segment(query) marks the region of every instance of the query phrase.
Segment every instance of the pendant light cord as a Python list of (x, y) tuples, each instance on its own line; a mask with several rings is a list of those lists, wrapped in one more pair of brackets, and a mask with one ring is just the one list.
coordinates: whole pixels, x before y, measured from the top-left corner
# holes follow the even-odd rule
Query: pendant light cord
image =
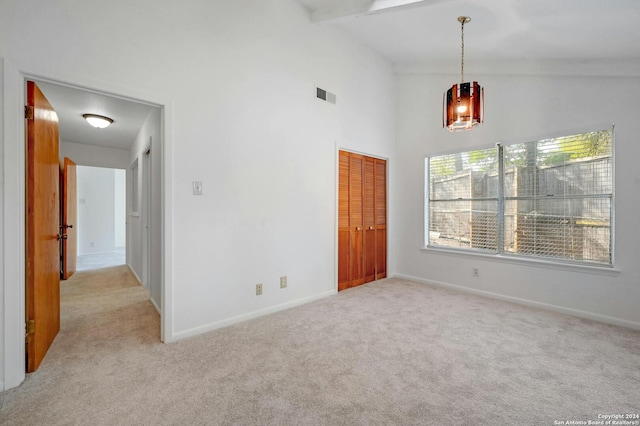
[(463, 19), (461, 23), (461, 83), (464, 83), (464, 28), (465, 20)]

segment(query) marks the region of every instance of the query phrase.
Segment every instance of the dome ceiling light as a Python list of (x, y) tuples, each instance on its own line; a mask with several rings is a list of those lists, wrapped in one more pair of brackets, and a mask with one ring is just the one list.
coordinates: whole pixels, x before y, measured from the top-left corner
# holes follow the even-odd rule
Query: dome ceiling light
[(92, 126), (96, 128), (101, 128), (99, 129), (105, 128), (112, 124), (114, 120), (108, 117), (100, 115), (92, 114), (83, 114), (83, 118)]

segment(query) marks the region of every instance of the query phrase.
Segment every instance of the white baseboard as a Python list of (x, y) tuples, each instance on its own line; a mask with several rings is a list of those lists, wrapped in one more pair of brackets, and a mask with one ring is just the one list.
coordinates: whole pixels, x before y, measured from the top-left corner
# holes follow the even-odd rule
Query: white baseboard
[(136, 279), (141, 286), (142, 284), (142, 283), (141, 279), (140, 279), (135, 271), (131, 266), (132, 265), (127, 264), (128, 267), (133, 274)]
[(451, 289), (500, 300), (511, 302), (523, 305), (560, 313), (613, 325), (625, 327), (637, 330), (640, 330), (640, 322), (631, 321), (624, 319), (566, 307), (505, 295), (452, 284), (403, 274), (395, 274), (391, 275), (395, 278), (400, 278), (428, 285)]
[(159, 307), (153, 299), (153, 298), (150, 297), (149, 300), (160, 316), (161, 315), (162, 315), (161, 311)]
[(330, 290), (309, 297), (298, 299), (278, 305), (262, 309), (252, 312), (236, 316), (222, 320), (175, 333), (172, 333), (170, 340), (172, 342), (191, 337), (221, 328), (229, 326), (252, 319), (298, 306), (305, 304), (336, 294), (337, 290)]

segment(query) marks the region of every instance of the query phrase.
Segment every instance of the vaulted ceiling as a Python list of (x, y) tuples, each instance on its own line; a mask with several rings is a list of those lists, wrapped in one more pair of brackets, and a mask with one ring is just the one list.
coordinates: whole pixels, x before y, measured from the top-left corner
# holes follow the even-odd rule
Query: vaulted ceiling
[(640, 61), (640, 1), (634, 0), (296, 0), (307, 8), (311, 20), (320, 25), (332, 25), (340, 27), (380, 53), (391, 61), (398, 63), (436, 62), (441, 63), (456, 63), (460, 57), (460, 26), (456, 17), (463, 15), (470, 16), (472, 20), (465, 28), (465, 57), (472, 61), (565, 60)]
[[(312, 24), (334, 26), (350, 34), (394, 63), (397, 68), (419, 66), (449, 72), (458, 70), (460, 58), (460, 26), (456, 17), (463, 15), (470, 16), (472, 20), (465, 28), (465, 60), (471, 71), (487, 70), (481, 64), (492, 63), (494, 72), (497, 64), (517, 62), (521, 64), (520, 71), (533, 69), (539, 61), (596, 61), (605, 65), (606, 72), (640, 76), (640, 0), (294, 0), (306, 7)], [(50, 98), (60, 117), (60, 133), (62, 140), (128, 149), (149, 111), (149, 106), (42, 82), (45, 95)], [(90, 128), (80, 116), (86, 112), (111, 116), (116, 122), (107, 131)], [(631, 66), (618, 66), (621, 62)], [(603, 72), (601, 66), (595, 72)], [(607, 66), (615, 62), (617, 66)]]

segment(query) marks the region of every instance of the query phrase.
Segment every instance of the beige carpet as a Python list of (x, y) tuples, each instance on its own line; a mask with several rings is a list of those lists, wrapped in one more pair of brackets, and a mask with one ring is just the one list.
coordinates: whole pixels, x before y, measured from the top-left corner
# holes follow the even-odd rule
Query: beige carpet
[(379, 281), (300, 307), (168, 345), (159, 342), (159, 317), (125, 266), (98, 272), (81, 272), (63, 285), (63, 327), (39, 371), (29, 376), (23, 386), (0, 394), (0, 424), (23, 425), (143, 425), (242, 424), (285, 425), (553, 425), (555, 420), (598, 420), (598, 414), (640, 413), (640, 332), (395, 279)]

